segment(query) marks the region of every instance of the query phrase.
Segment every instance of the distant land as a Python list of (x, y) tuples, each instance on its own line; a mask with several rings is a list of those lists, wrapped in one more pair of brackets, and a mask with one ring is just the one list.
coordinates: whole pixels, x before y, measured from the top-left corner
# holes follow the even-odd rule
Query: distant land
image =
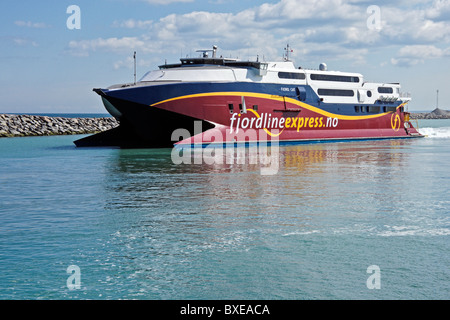
[(445, 110), (437, 108), (432, 111), (427, 113), (428, 112), (421, 113), (417, 113), (411, 112), (411, 113), (410, 117), (413, 119), (450, 119), (450, 111)]

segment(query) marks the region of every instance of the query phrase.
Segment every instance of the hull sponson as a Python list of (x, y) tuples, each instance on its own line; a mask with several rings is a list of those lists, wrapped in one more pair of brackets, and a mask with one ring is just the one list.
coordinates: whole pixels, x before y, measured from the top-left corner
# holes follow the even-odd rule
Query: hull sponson
[[(172, 132), (179, 128), (185, 128), (193, 134), (193, 124), (195, 120), (200, 120), (192, 117), (158, 108), (154, 108), (125, 100), (109, 97), (105, 97), (112, 105), (120, 111), (122, 115), (119, 120), (121, 129), (126, 137), (123, 139), (115, 139), (119, 142), (114, 144), (121, 147), (127, 147), (164, 148), (173, 147)], [(207, 130), (215, 126), (202, 120), (202, 126)], [(107, 145), (114, 145), (113, 141)]]

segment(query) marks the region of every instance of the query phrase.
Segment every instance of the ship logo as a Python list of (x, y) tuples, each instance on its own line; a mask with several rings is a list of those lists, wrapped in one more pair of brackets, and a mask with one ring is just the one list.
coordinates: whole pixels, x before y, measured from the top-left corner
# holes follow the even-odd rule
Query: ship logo
[(399, 131), (401, 123), (401, 121), (400, 117), (398, 113), (393, 113), (391, 117), (391, 126), (394, 131)]

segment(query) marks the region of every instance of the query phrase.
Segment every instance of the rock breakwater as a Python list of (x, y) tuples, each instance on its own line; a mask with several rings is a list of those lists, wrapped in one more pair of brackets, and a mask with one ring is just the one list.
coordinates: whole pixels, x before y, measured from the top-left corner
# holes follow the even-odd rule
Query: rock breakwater
[(22, 115), (0, 114), (0, 137), (42, 136), (55, 135), (89, 134), (108, 130), (118, 126), (119, 124), (117, 120), (111, 117), (99, 118), (71, 118), (55, 117), (31, 115)]
[(437, 108), (436, 109), (428, 113), (411, 113), (411, 118), (414, 119), (450, 119), (450, 111), (444, 110)]

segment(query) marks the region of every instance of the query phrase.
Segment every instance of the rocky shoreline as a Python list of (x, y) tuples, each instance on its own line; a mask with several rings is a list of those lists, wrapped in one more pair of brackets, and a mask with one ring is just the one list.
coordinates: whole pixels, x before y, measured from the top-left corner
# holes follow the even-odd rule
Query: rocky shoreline
[(410, 118), (413, 119), (450, 119), (450, 111), (443, 110), (438, 108), (437, 108), (431, 112), (427, 113), (411, 113)]
[(102, 132), (118, 126), (119, 124), (116, 119), (112, 117), (98, 118), (72, 118), (54, 117), (31, 115), (22, 115), (0, 114), (0, 137), (13, 137), (36, 136), (64, 135), (83, 134), (88, 134)]

